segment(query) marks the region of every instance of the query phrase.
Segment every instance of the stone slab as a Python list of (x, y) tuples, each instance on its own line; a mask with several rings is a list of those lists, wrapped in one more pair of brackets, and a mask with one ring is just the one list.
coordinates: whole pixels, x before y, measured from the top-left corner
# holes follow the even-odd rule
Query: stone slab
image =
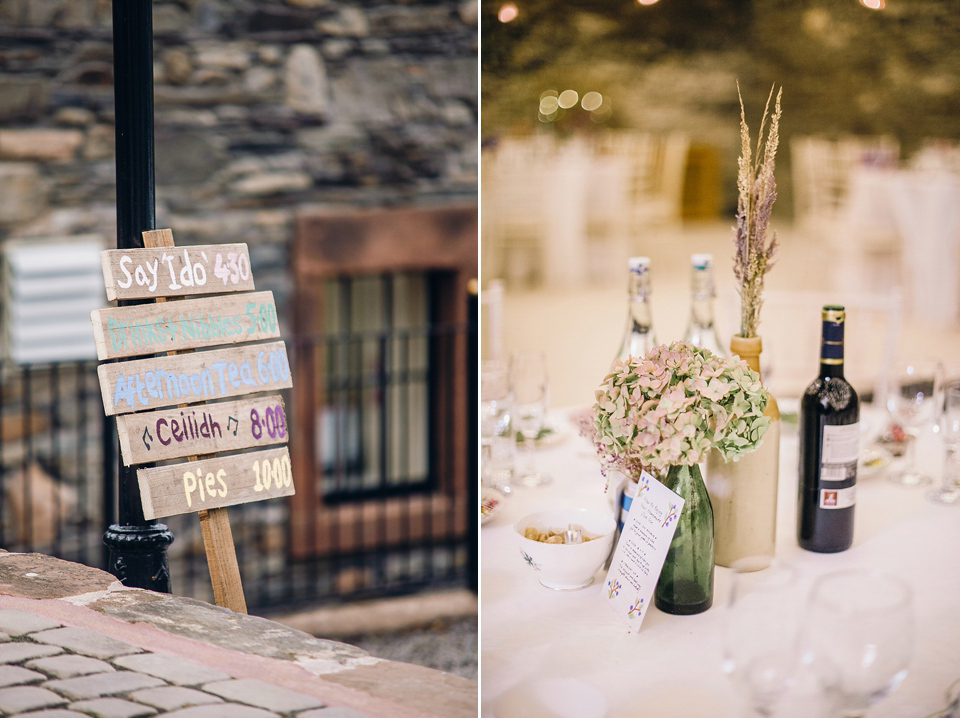
[(30, 718), (90, 718), (89, 714), (76, 712), (72, 710), (56, 708), (54, 709), (42, 710), (38, 712), (32, 712), (29, 714)]
[(108, 609), (105, 614), (134, 623), (145, 622), (170, 633), (235, 651), (290, 661), (306, 659), (318, 659), (345, 666), (370, 657), (367, 652), (350, 645), (318, 638), (260, 617), (238, 614), (226, 609), (188, 598), (175, 598)]
[(66, 700), (52, 691), (39, 687), (25, 686), (0, 689), (0, 711), (7, 715), (43, 708), (53, 707), (65, 704)]
[(302, 713), (297, 714), (297, 718), (373, 718), (373, 716), (345, 707), (332, 706), (324, 708), (312, 710)]
[(74, 700), (89, 699), (129, 692), (141, 689), (164, 685), (163, 681), (154, 677), (128, 671), (111, 673), (103, 673), (66, 679), (48, 681), (44, 686)]
[(24, 665), (29, 668), (41, 671), (50, 676), (57, 679), (63, 679), (86, 675), (116, 671), (114, 667), (107, 663), (100, 660), (84, 656), (68, 654), (62, 654), (55, 656), (31, 660)]
[(140, 648), (99, 633), (76, 627), (65, 627), (32, 634), (33, 639), (42, 643), (59, 646), (79, 654), (94, 658), (107, 659), (117, 656), (142, 652)]
[(220, 704), (189, 707), (165, 714), (166, 718), (277, 718), (278, 714), (249, 706), (224, 703)]
[(41, 673), (17, 666), (9, 665), (2, 665), (0, 668), (0, 687), (4, 687), (27, 684), (44, 680), (46, 677)]
[(305, 710), (324, 706), (323, 702), (313, 697), (273, 685), (260, 680), (247, 678), (208, 684), (202, 686), (204, 690), (213, 693), (226, 699), (282, 713)]
[(60, 627), (61, 624), (39, 616), (21, 611), (5, 609), (0, 611), (0, 631), (4, 632), (10, 636), (22, 636), (31, 633)]
[(157, 653), (144, 653), (118, 657), (112, 660), (114, 664), (121, 667), (156, 677), (179, 686), (195, 686), (205, 683), (217, 681), (229, 680), (231, 676), (214, 668), (187, 661), (175, 656)]
[(176, 686), (163, 686), (140, 690), (130, 694), (130, 697), (139, 702), (167, 711), (197, 705), (202, 705), (214, 703), (221, 703), (222, 699), (214, 695), (191, 688)]
[(35, 553), (29, 554), (8, 554), (0, 555), (0, 594), (36, 599), (61, 598), (97, 591), (105, 591), (117, 579), (107, 572)]
[(154, 708), (118, 698), (99, 698), (90, 700), (81, 701), (71, 704), (70, 708), (82, 711), (86, 714), (91, 714), (97, 718), (145, 718), (156, 714), (157, 712)]
[(44, 645), (40, 645), (26, 642), (20, 643), (7, 643), (0, 645), (0, 664), (19, 663), (31, 659), (54, 655), (62, 653), (62, 649), (56, 646)]

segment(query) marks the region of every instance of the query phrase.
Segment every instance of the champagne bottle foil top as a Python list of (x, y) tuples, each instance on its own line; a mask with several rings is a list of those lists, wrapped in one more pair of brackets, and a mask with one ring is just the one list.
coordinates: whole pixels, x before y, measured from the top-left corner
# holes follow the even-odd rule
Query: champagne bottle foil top
[(840, 322), (834, 322), (824, 321), (822, 324), (822, 342), (827, 343), (838, 344), (842, 345), (844, 338), (844, 323)]
[(823, 307), (822, 314), (822, 320), (826, 323), (838, 323), (842, 325), (845, 320), (845, 309), (843, 306), (835, 305), (828, 305)]

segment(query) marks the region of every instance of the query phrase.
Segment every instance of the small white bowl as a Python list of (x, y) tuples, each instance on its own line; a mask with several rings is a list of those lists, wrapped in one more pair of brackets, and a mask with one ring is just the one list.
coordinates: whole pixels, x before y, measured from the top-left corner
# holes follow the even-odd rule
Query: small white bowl
[[(559, 590), (573, 590), (589, 586), (609, 555), (617, 525), (611, 513), (581, 508), (561, 508), (535, 512), (520, 519), (513, 525), (518, 537), (521, 557), (530, 568), (537, 571), (540, 583), (546, 587)], [(523, 533), (529, 526), (541, 531), (577, 528), (592, 539), (579, 544), (550, 544), (527, 539)]]

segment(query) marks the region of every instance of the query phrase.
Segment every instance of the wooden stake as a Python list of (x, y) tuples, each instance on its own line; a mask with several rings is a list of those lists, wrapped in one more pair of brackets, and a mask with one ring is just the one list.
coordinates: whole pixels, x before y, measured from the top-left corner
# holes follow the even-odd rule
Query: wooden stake
[(216, 605), (232, 609), (236, 613), (248, 613), (241, 582), (231, 527), (226, 508), (216, 508), (198, 511)]
[[(232, 534), (226, 507), (198, 511), (209, 570), (216, 604), (230, 609), (237, 613), (247, 614), (246, 606)], [(172, 229), (145, 230), (142, 234), (145, 248), (174, 247)], [(166, 302), (166, 298), (156, 298), (157, 303)], [(192, 456), (187, 461), (195, 461), (200, 457)], [(174, 355), (178, 352), (168, 352), (168, 355)]]

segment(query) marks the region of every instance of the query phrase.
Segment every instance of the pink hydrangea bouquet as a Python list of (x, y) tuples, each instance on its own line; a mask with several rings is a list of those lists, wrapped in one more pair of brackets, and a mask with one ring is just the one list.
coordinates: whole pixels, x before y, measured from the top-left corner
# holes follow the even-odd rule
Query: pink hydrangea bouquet
[(769, 399), (758, 374), (736, 357), (724, 359), (684, 341), (656, 347), (643, 357), (633, 357), (617, 362), (596, 391), (593, 440), (603, 465), (635, 476), (640, 467), (662, 477), (672, 465), (691, 465), (703, 461), (709, 448), (716, 448), (726, 461), (735, 460), (759, 446), (770, 420), (762, 415)]

